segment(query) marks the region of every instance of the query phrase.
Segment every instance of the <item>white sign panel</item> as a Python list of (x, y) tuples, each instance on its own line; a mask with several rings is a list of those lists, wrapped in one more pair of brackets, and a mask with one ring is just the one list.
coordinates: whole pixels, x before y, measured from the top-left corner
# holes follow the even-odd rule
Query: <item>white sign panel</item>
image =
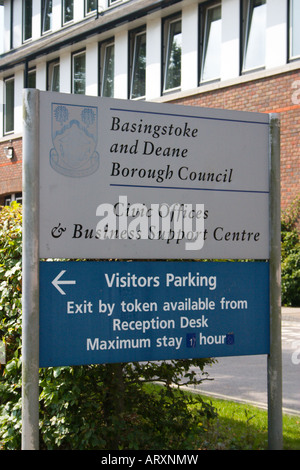
[(269, 178), (268, 159), (269, 137), (269, 116), (264, 114), (238, 112), (165, 104), (141, 102), (45, 92), (40, 92), (40, 126), (39, 135), (40, 157), (40, 257), (44, 258), (141, 259), (246, 259), (267, 259), (269, 255)]

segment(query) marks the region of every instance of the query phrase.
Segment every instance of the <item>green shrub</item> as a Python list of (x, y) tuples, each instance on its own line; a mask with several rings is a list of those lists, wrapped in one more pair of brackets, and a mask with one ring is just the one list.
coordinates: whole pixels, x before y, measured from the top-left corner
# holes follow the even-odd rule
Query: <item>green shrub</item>
[(0, 340), (5, 344), (6, 356), (6, 367), (0, 365), (0, 448), (4, 441), (12, 442), (13, 445), (19, 442), (21, 411), (21, 298), (21, 278), (22, 220), (21, 207), (15, 204), (11, 207), (5, 207), (0, 212)]
[[(198, 396), (188, 397), (173, 386), (183, 380), (187, 383), (198, 383), (208, 376), (203, 367), (214, 361), (210, 359), (199, 359), (151, 363), (117, 364), (49, 368), (41, 369), (39, 374), (40, 386), (40, 449), (195, 449), (205, 430), (201, 425), (203, 415), (207, 418), (214, 415), (214, 410)], [(22, 214), (21, 206), (15, 204), (10, 207), (0, 208), (0, 339), (6, 344), (6, 364), (0, 366), (0, 449), (16, 450), (21, 448), (21, 283)], [(159, 393), (145, 387), (146, 383), (157, 381), (164, 384)], [(194, 371), (196, 367), (198, 374), (198, 380)]]
[(282, 304), (288, 306), (300, 306), (300, 244), (299, 233), (297, 229), (297, 223), (299, 222), (300, 208), (300, 198), (293, 203), (287, 211), (283, 213), (282, 217), (281, 232), (282, 249), (281, 254), (281, 267), (282, 289)]

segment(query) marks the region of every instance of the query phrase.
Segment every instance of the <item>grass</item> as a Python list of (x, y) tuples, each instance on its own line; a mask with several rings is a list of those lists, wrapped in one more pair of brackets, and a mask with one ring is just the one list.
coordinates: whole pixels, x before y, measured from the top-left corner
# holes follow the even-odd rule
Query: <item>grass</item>
[[(197, 430), (194, 428), (189, 428), (191, 432), (184, 432), (185, 442), (182, 449), (200, 450), (268, 450), (268, 411), (263, 409), (250, 405), (199, 394), (195, 391), (181, 390), (186, 397), (191, 415), (197, 416)], [(300, 416), (290, 415), (283, 414), (283, 450), (300, 450)], [(207, 418), (207, 414), (203, 413), (204, 408), (198, 398), (214, 408), (216, 417)], [(157, 384), (146, 384), (147, 391), (154, 396), (159, 392), (161, 386)], [(173, 389), (174, 394), (180, 397), (180, 392)]]
[[(268, 416), (267, 411), (249, 405), (217, 399), (200, 395), (205, 402), (211, 403), (217, 411), (217, 418), (203, 423), (207, 430), (205, 441), (202, 443), (203, 449), (212, 450), (268, 450)], [(283, 415), (283, 450), (300, 450), (300, 416), (288, 415)]]

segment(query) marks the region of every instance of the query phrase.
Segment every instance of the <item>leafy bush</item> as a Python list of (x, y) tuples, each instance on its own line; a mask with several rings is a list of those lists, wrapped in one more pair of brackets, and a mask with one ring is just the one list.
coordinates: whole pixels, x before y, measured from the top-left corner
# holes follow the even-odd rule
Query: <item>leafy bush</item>
[[(215, 414), (213, 408), (196, 395), (189, 397), (173, 386), (184, 382), (188, 384), (198, 383), (207, 377), (204, 367), (214, 361), (210, 359), (199, 359), (150, 363), (116, 364), (47, 368), (40, 370), (40, 449), (195, 449), (205, 430), (201, 425), (202, 417), (209, 418)], [(10, 207), (0, 208), (0, 339), (6, 344), (6, 364), (0, 366), (0, 449), (15, 450), (21, 448), (21, 285), (22, 214), (21, 206), (15, 204)], [(164, 385), (158, 393), (144, 385), (157, 380)]]
[[(162, 388), (160, 393), (155, 394), (145, 387), (145, 382), (153, 380), (154, 373), (159, 378), (168, 376), (167, 382), (182, 368), (183, 364), (162, 364), (116, 364), (85, 367), (68, 367), (48, 369), (47, 374), (41, 381), (42, 391), (40, 396), (41, 406), (41, 425), (42, 439), (41, 448), (52, 449), (127, 449), (194, 449), (203, 432), (200, 424), (204, 415), (209, 417), (214, 415), (212, 407), (205, 404), (198, 395), (191, 400), (183, 394), (177, 395), (177, 390), (168, 385)], [(198, 410), (194, 410), (190, 405), (198, 403)]]
[(11, 207), (5, 207), (0, 212), (0, 339), (5, 344), (6, 354), (6, 367), (0, 366), (0, 450), (1, 448), (1, 441), (7, 440), (8, 441), (17, 442), (16, 438), (20, 432), (21, 408), (21, 292), (21, 262), (22, 218), (21, 207), (15, 204)]
[(299, 222), (300, 210), (300, 198), (293, 203), (287, 211), (282, 214), (281, 235), (282, 244), (281, 261), (282, 293), (282, 304), (288, 306), (300, 306), (300, 245), (299, 232), (297, 229), (297, 223)]

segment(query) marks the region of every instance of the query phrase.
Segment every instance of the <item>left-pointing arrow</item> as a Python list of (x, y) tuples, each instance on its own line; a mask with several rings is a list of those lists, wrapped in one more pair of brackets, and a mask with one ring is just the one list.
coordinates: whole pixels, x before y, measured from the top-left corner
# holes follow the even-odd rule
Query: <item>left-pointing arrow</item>
[(67, 295), (66, 294), (62, 288), (61, 289), (60, 285), (71, 284), (76, 284), (76, 281), (74, 280), (60, 280), (60, 279), (66, 271), (67, 270), (62, 270), (56, 277), (52, 282), (53, 286), (63, 295)]

